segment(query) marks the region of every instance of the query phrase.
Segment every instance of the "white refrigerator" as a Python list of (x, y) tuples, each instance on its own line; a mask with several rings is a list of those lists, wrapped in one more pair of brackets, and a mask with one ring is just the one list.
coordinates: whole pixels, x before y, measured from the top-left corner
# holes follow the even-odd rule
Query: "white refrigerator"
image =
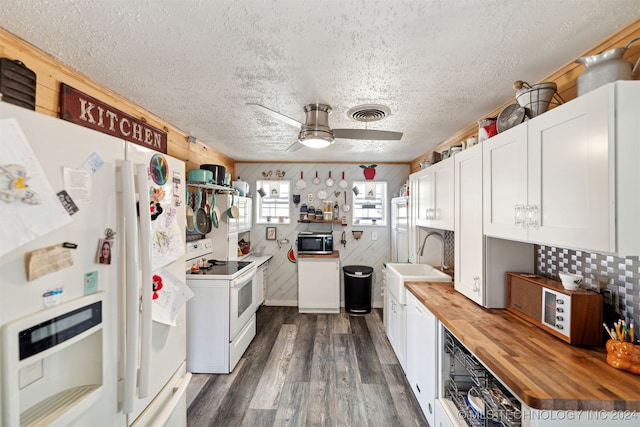
[(409, 214), (408, 205), (409, 201), (408, 197), (396, 197), (391, 199), (391, 262), (409, 262), (409, 252), (408, 229)]
[(186, 289), (184, 266), (185, 170), (183, 161), (65, 121), (0, 102), (0, 323), (1, 345), (0, 360), (0, 424), (7, 427), (22, 425), (83, 426), (186, 425), (185, 390), (191, 376), (186, 370)]

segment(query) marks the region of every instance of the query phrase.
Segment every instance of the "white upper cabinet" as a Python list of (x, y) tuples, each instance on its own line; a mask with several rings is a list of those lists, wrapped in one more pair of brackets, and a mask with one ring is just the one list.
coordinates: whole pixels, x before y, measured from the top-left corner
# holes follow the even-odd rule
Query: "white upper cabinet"
[(482, 143), (483, 152), (484, 216), (484, 234), (491, 236), (517, 240), (527, 240), (527, 228), (521, 225), (524, 221), (524, 209), (527, 204), (527, 122), (499, 134)]
[(455, 272), (454, 285), (456, 290), (482, 306), (484, 302), (484, 254), (483, 213), (482, 209), (483, 201), (482, 170), (483, 162), (481, 146), (475, 146), (458, 154), (454, 157), (455, 171), (455, 252)]
[(446, 230), (453, 230), (454, 222), (453, 185), (454, 187), (453, 159), (449, 158), (422, 170), (412, 175), (413, 186), (412, 201), (414, 202), (415, 210), (416, 225), (421, 226)]
[(496, 136), (483, 143), (484, 171), (484, 226), (486, 235), (502, 238), (624, 255), (637, 255), (640, 251), (639, 201), (640, 133), (640, 108), (637, 102), (640, 97), (640, 82), (623, 81), (604, 86)]

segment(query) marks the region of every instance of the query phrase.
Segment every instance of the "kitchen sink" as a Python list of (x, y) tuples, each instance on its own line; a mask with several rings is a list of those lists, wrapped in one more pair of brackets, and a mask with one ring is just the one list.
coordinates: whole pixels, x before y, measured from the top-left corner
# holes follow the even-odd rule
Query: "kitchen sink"
[(387, 273), (386, 282), (387, 288), (400, 304), (406, 305), (406, 293), (404, 287), (404, 282), (413, 281), (446, 282), (452, 282), (451, 276), (427, 264), (395, 263), (386, 263)]

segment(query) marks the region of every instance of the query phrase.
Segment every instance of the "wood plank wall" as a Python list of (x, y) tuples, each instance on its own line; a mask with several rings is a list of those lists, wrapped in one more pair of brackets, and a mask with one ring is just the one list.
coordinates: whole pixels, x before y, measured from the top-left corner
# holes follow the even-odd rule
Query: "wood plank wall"
[(12, 60), (19, 60), (36, 73), (37, 78), (36, 97), (36, 111), (59, 118), (59, 105), (60, 83), (65, 83), (118, 109), (167, 132), (168, 140), (168, 154), (185, 161), (187, 170), (198, 168), (202, 164), (220, 164), (233, 174), (235, 173), (235, 161), (197, 140), (195, 145), (188, 142), (189, 135), (109, 89), (94, 82), (82, 74), (63, 64), (41, 50), (0, 28), (0, 57), (8, 58)]
[[(578, 64), (573, 60), (540, 81), (542, 82), (556, 82), (559, 95), (566, 101), (576, 98), (577, 94), (576, 82), (578, 77), (584, 70), (584, 65)], [(632, 39), (640, 36), (640, 19), (609, 37), (580, 56), (594, 55), (615, 47), (623, 47)], [(412, 174), (420, 169), (419, 163), (426, 159), (433, 151), (440, 152), (473, 136), (476, 136), (478, 132), (478, 127), (477, 123), (473, 123), (460, 130), (437, 146), (435, 149), (428, 152), (411, 162), (410, 169)], [(640, 42), (635, 42), (625, 54), (624, 59), (634, 62), (640, 57)], [(514, 103), (516, 99), (511, 99), (481, 117), (478, 117), (479, 120), (485, 117), (497, 117), (500, 112), (508, 105)], [(532, 84), (540, 82), (528, 82)]]
[[(42, 51), (0, 28), (0, 57), (20, 60), (37, 74), (37, 86), (36, 95), (37, 111), (58, 117), (58, 101), (61, 81), (144, 121), (168, 132), (168, 154), (187, 162), (187, 169), (198, 168), (200, 164), (210, 163), (224, 165), (235, 177), (235, 161), (198, 140), (195, 145), (189, 144), (187, 134), (114, 92), (92, 81), (85, 76), (61, 63)], [(557, 82), (559, 95), (566, 101), (576, 98), (576, 80), (585, 67), (572, 61), (541, 80)], [(632, 38), (640, 36), (640, 19), (639, 19), (586, 52), (582, 56), (596, 54), (611, 48), (625, 46)], [(439, 152), (468, 138), (477, 135), (478, 124), (474, 122), (454, 134), (432, 150), (410, 162), (410, 173), (420, 170), (419, 163), (427, 158), (433, 150)], [(635, 43), (625, 55), (625, 59), (635, 62), (640, 56), (640, 43)], [(501, 110), (515, 101), (511, 99), (481, 117), (497, 117)]]

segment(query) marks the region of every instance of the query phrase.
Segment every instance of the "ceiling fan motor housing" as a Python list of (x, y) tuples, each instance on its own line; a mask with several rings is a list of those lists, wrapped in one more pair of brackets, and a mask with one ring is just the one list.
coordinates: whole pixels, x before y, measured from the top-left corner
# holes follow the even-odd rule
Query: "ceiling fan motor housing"
[(321, 139), (333, 143), (335, 138), (333, 130), (329, 127), (328, 118), (329, 115), (332, 110), (331, 107), (325, 104), (308, 104), (303, 107), (306, 115), (305, 123), (302, 127), (298, 138), (300, 142), (309, 139)]

